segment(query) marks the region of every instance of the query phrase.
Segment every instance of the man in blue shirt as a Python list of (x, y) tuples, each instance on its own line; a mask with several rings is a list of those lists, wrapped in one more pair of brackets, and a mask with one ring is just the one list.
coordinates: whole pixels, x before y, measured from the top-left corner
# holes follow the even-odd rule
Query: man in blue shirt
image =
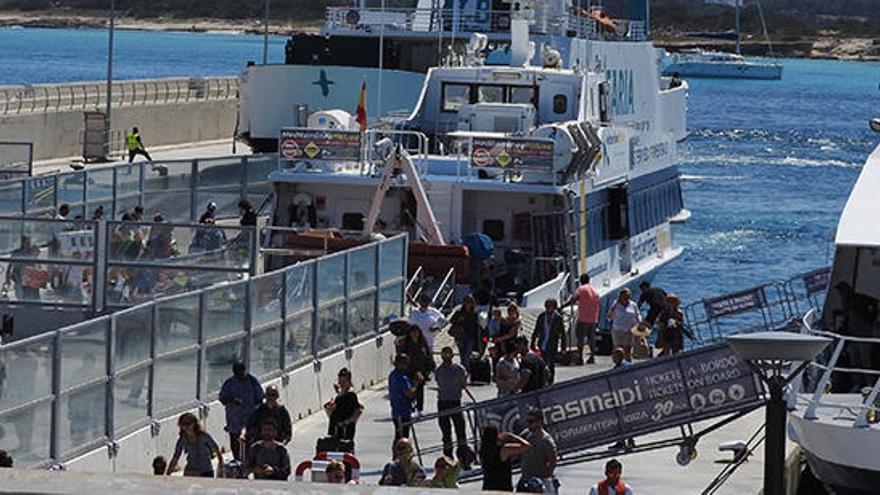
[(401, 438), (408, 438), (412, 411), (412, 400), (418, 387), (425, 380), (420, 373), (416, 373), (414, 379), (415, 384), (411, 382), (408, 376), (409, 358), (406, 354), (398, 354), (394, 360), (394, 369), (390, 374), (388, 379), (389, 397), (391, 408), (391, 414), (395, 429), (395, 441)]
[(236, 361), (233, 365), (233, 376), (226, 380), (222, 386), (219, 396), (220, 402), (224, 405), (226, 413), (226, 430), (229, 434), (231, 450), (235, 459), (243, 462), (241, 445), (250, 416), (263, 401), (264, 393), (262, 386), (256, 378), (247, 372), (244, 364)]

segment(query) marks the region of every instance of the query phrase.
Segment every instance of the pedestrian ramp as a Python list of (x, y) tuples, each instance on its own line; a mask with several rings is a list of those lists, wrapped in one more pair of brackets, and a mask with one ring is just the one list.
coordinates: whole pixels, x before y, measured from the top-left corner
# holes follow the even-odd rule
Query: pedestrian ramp
[[(556, 441), (561, 465), (589, 461), (618, 454), (620, 450), (608, 449), (611, 444), (627, 445), (626, 452), (636, 452), (679, 445), (678, 462), (686, 466), (696, 455), (696, 446), (700, 437), (762, 406), (766, 399), (764, 390), (756, 376), (727, 344), (719, 344), (565, 381), (534, 392), (474, 403), (452, 411), (443, 411), (443, 415), (463, 413), (469, 426), (468, 445), (475, 452), (479, 451), (479, 429), (481, 425), (496, 424), (503, 431), (519, 433), (526, 429), (525, 417), (528, 409), (537, 408), (543, 412), (546, 429)], [(418, 431), (426, 423), (433, 429), (441, 414), (425, 415), (413, 421), (413, 440), (421, 456), (442, 450), (442, 446), (418, 445)], [(653, 435), (648, 443), (640, 442), (639, 437), (663, 431), (671, 432), (668, 437)], [(467, 472), (462, 479), (476, 479), (482, 476), (478, 468)], [(714, 419), (719, 420), (698, 430), (696, 423)]]

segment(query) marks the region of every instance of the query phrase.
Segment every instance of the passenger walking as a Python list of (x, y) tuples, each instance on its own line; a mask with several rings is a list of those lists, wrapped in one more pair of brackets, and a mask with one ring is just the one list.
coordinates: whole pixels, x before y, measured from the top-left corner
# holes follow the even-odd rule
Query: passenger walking
[(214, 470), (211, 464), (212, 456), (216, 457), (218, 478), (223, 478), (223, 465), (222, 452), (212, 437), (204, 431), (196, 416), (191, 413), (184, 413), (179, 417), (178, 424), (180, 431), (175, 447), (174, 453), (167, 467), (165, 474), (169, 475), (175, 471), (181, 454), (185, 452), (187, 457), (187, 461), (184, 471), (184, 476), (205, 477), (214, 477)]
[(634, 495), (630, 486), (622, 481), (622, 465), (617, 459), (612, 459), (605, 464), (605, 478), (590, 488), (589, 495)]
[(686, 334), (691, 338), (694, 338), (685, 327), (684, 322), (684, 316), (679, 307), (682, 301), (674, 294), (668, 294), (666, 298), (666, 307), (659, 317), (659, 322), (660, 332), (655, 346), (661, 349), (660, 356), (672, 355), (682, 351), (684, 347), (683, 341)]
[(554, 474), (557, 461), (556, 445), (554, 439), (544, 428), (544, 420), (542, 410), (532, 407), (527, 413), (527, 428), (521, 436), (532, 446), (520, 454), (521, 478), (517, 486), (517, 491), (524, 491), (523, 488), (536, 478), (542, 481), (545, 485), (549, 484), (556, 485)]
[(278, 428), (274, 419), (268, 418), (260, 425), (260, 440), (256, 442), (250, 447), (247, 457), (246, 472), (253, 474), (255, 479), (284, 480), (289, 478), (291, 470), (289, 455), (285, 446), (276, 440), (279, 434)]
[(495, 369), (495, 378), (498, 397), (506, 397), (517, 392), (520, 380), (520, 369), (517, 357), (517, 350), (514, 341), (506, 341), (503, 346), (503, 354), (501, 358), (498, 362)]
[(612, 324), (612, 341), (615, 348), (621, 348), (625, 355), (625, 359), (628, 361), (632, 359), (633, 336), (632, 331), (638, 324), (641, 320), (641, 315), (637, 304), (632, 301), (631, 292), (629, 288), (624, 288), (619, 291), (617, 301), (613, 304), (606, 317)]
[(585, 363), (590, 364), (595, 363), (596, 343), (596, 331), (599, 318), (600, 298), (597, 292), (590, 284), (590, 276), (585, 273), (580, 276), (580, 285), (570, 299), (564, 306), (568, 306), (577, 303), (578, 311), (576, 328), (578, 361), (583, 363), (583, 351), (585, 344), (589, 346), (590, 356)]
[(417, 389), (424, 381), (422, 376), (419, 372), (414, 376), (415, 382), (410, 380), (408, 371), (409, 367), (409, 357), (405, 354), (398, 354), (394, 361), (394, 368), (388, 378), (389, 397), (392, 419), (395, 430), (395, 441), (409, 436), (410, 423), (412, 416), (412, 401)]
[(517, 387), (521, 392), (525, 393), (540, 389), (550, 383), (550, 371), (544, 359), (529, 348), (529, 340), (524, 336), (518, 336), (514, 341), (519, 358), (520, 371), (519, 372), (520, 380)]
[(329, 417), (328, 435), (344, 440), (354, 441), (356, 430), (356, 424), (364, 410), (364, 406), (359, 401), (357, 395), (352, 389), (352, 374), (347, 368), (342, 368), (338, 373), (337, 382), (334, 386), (336, 397), (323, 406)]
[[(426, 379), (434, 369), (434, 365), (433, 356), (430, 351), (422, 333), (417, 325), (411, 325), (403, 343), (400, 348), (400, 351), (409, 357), (409, 361), (408, 374), (412, 383), (416, 383), (415, 376), (419, 374)], [(414, 399), (414, 410), (420, 415), (424, 409), (424, 380), (417, 387)]]
[(275, 422), (277, 436), (274, 440), (286, 446), (292, 439), (292, 423), (289, 413), (285, 407), (279, 403), (280, 393), (275, 385), (268, 385), (265, 390), (265, 401), (256, 408), (251, 415), (248, 422), (246, 436), (247, 445), (257, 440), (261, 437), (261, 425), (270, 419)]
[(425, 485), (426, 475), (424, 470), (413, 458), (414, 455), (411, 441), (407, 438), (399, 438), (394, 442), (392, 454), (393, 458), (391, 462), (387, 463), (384, 467), (379, 484), (391, 486), (405, 486), (416, 487)]
[(226, 380), (222, 385), (219, 396), (220, 402), (224, 405), (226, 413), (226, 424), (225, 429), (229, 435), (231, 451), (236, 461), (243, 461), (241, 437), (245, 434), (248, 421), (256, 408), (262, 402), (264, 395), (263, 389), (257, 378), (248, 373), (244, 364), (236, 361), (233, 365), (233, 376)]
[(645, 320), (653, 326), (656, 322), (658, 317), (665, 307), (666, 302), (666, 292), (661, 288), (651, 286), (650, 282), (646, 281), (642, 281), (639, 285), (640, 291), (640, 295), (637, 303), (640, 308), (647, 303), (648, 305), (648, 311)]
[(521, 437), (509, 432), (500, 432), (498, 427), (494, 425), (484, 425), (481, 430), (480, 457), (483, 474), (482, 490), (487, 491), (513, 491), (511, 459), (520, 455), (531, 447), (530, 443)]
[(472, 357), (472, 353), (478, 349), (478, 343), (481, 335), (479, 320), (479, 313), (476, 307), (476, 301), (473, 295), (469, 294), (464, 298), (460, 309), (450, 318), (451, 326), (448, 333), (455, 339), (456, 345), (459, 351), (459, 358), (462, 365), (470, 372), (470, 362)]
[(548, 368), (550, 373), (549, 379), (549, 383), (553, 383), (555, 379), (555, 363), (557, 354), (564, 335), (565, 329), (563, 319), (558, 310), (558, 303), (556, 299), (550, 298), (545, 301), (544, 305), (545, 311), (538, 316), (531, 338), (530, 347), (541, 351), (541, 357)]
[(138, 127), (133, 127), (130, 133), (127, 134), (126, 139), (126, 144), (128, 151), (128, 163), (132, 163), (136, 155), (143, 155), (148, 161), (152, 162), (152, 158), (146, 150), (143, 144)]
[(441, 351), (442, 363), (435, 369), (435, 377), (438, 388), (438, 401), (437, 410), (440, 415), (438, 420), (442, 435), (443, 451), (445, 456), (453, 457), (452, 425), (455, 429), (456, 443), (456, 450), (458, 451), (467, 446), (464, 414), (460, 411), (443, 415), (445, 411), (455, 410), (461, 407), (462, 391), (466, 390), (468, 378), (468, 373), (462, 365), (452, 361), (454, 353), (451, 347), (446, 346)]
[(442, 313), (437, 309), (430, 306), (431, 302), (431, 297), (424, 293), (419, 296), (418, 303), (418, 307), (412, 310), (409, 317), (409, 323), (419, 327), (424, 337), (428, 347), (429, 352), (433, 353), (434, 338), (441, 328), (446, 325), (446, 320)]

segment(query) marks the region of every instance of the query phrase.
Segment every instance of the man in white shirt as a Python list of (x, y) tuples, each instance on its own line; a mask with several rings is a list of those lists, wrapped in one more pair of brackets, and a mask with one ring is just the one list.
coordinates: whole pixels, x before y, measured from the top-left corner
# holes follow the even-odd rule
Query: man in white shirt
[(446, 320), (442, 313), (435, 308), (430, 307), (431, 299), (427, 294), (421, 294), (418, 301), (419, 307), (412, 310), (408, 320), (410, 324), (417, 325), (420, 329), (427, 343), (429, 350), (433, 353), (434, 338), (441, 328), (446, 325)]
[(621, 480), (622, 470), (622, 464), (614, 458), (606, 463), (605, 470), (605, 479), (599, 482), (590, 489), (589, 495), (633, 495), (632, 488)]

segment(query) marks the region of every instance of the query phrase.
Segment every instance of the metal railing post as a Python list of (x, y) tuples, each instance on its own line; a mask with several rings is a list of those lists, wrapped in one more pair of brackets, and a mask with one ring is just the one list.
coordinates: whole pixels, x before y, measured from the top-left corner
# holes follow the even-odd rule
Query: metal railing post
[(251, 368), (251, 351), (250, 353), (252, 338), (252, 297), (256, 291), (252, 290), (252, 287), (255, 283), (253, 279), (248, 279), (245, 284), (245, 313), (244, 311), (245, 334), (244, 345), (242, 351), (242, 360), (250, 371)]
[(150, 316), (151, 322), (150, 327), (150, 364), (148, 378), (147, 409), (148, 416), (152, 422), (155, 411), (155, 392), (156, 358), (156, 347), (158, 320), (158, 307), (154, 302), (150, 308)]
[(378, 333), (378, 329), (381, 327), (381, 323), (379, 319), (381, 314), (380, 306), (382, 285), (381, 272), (381, 266), (383, 255), (383, 249), (387, 241), (380, 241), (376, 247), (376, 253), (374, 267), (375, 292), (374, 297), (373, 311), (374, 333)]
[(810, 420), (817, 419), (816, 412), (825, 389), (829, 382), (834, 368), (844, 347), (845, 339), (841, 338), (836, 345), (831, 358), (824, 373), (820, 380), (814, 393), (810, 400), (809, 405), (804, 413), (804, 419)]
[(197, 372), (196, 383), (197, 398), (201, 404), (205, 396), (205, 382), (204, 378), (205, 372), (206, 353), (205, 338), (205, 321), (207, 310), (207, 305), (206, 301), (207, 297), (205, 290), (200, 290), (198, 300), (198, 311), (197, 334), (198, 343), (199, 347), (196, 374)]
[(139, 171), (138, 184), (138, 205), (143, 207), (145, 204), (145, 185), (146, 179), (145, 162), (140, 162), (138, 166)]
[(240, 198), (244, 199), (247, 198), (247, 176), (248, 158), (245, 156), (241, 158), (241, 164), (240, 171), (241, 175), (240, 178)]
[(59, 331), (53, 332), (52, 373), (51, 377), (53, 398), (51, 412), (50, 437), (49, 456), (56, 462), (61, 462), (60, 441), (61, 398), (60, 396), (61, 388), (61, 340)]
[(350, 271), (351, 267), (350, 258), (350, 252), (346, 252), (343, 257), (344, 262), (343, 279), (343, 292), (345, 295), (343, 302), (343, 312), (344, 316), (343, 321), (344, 341), (346, 346), (350, 345), (350, 324), (349, 305), (351, 285), (350, 282)]
[(105, 308), (106, 304), (106, 289), (105, 284), (107, 265), (106, 241), (110, 241), (106, 233), (106, 223), (103, 221), (96, 221), (93, 225), (94, 230), (93, 271), (92, 302), (91, 302), (93, 314), (97, 314)]
[(287, 278), (288, 269), (280, 271), (281, 275), (280, 302), (280, 312), (281, 320), (279, 342), (280, 348), (279, 365), (282, 372), (286, 369), (286, 329), (287, 309), (286, 305), (287, 301), (287, 293), (288, 289), (287, 284), (288, 276)]
[(318, 269), (318, 264), (316, 261), (312, 261), (311, 286), (312, 284), (312, 321), (310, 335), (310, 350), (314, 359), (317, 353), (315, 348), (316, 340), (316, 334), (319, 328), (320, 319), (319, 310), (319, 299), (317, 283)]
[(111, 315), (108, 319), (106, 345), (106, 363), (107, 379), (106, 383), (105, 426), (105, 434), (109, 442), (115, 442), (115, 404), (116, 362), (115, 350), (116, 334), (116, 317)]
[(191, 177), (190, 200), (190, 218), (194, 223), (198, 217), (198, 189), (199, 185), (198, 170), (198, 160), (194, 159), (191, 163)]

